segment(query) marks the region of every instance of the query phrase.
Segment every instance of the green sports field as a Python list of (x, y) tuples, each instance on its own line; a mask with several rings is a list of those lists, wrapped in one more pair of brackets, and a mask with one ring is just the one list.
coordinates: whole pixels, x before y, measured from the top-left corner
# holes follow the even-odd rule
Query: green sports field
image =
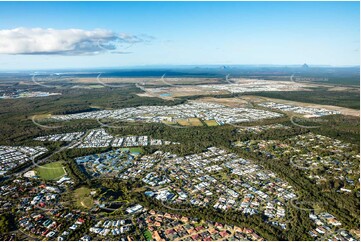
[(130, 148), (120, 148), (120, 150), (125, 151), (129, 151), (131, 153), (137, 153), (141, 154), (145, 151), (140, 147), (134, 147)]
[(61, 161), (57, 162), (53, 162), (48, 164), (42, 165), (37, 167), (35, 171), (36, 171), (36, 175), (45, 180), (55, 180), (59, 179), (66, 174)]

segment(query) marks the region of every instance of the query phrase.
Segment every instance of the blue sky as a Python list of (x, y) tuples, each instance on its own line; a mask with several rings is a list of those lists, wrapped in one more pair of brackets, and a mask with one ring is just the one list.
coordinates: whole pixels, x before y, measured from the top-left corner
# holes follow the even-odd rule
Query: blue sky
[[(288, 65), (308, 63), (318, 65), (359, 65), (360, 25), (359, 2), (86, 2), (0, 2), (0, 57), (0, 69), (38, 69), (55, 68), (120, 67), (150, 65), (187, 65), (216, 64), (232, 65), (237, 64), (275, 64)], [(76, 35), (68, 29), (79, 29)]]

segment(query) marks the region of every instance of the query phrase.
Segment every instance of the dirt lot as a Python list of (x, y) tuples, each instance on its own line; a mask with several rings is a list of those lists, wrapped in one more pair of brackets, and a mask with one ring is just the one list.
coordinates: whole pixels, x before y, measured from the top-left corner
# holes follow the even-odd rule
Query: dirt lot
[(147, 85), (157, 85), (162, 86), (167, 85), (171, 86), (172, 85), (178, 85), (201, 84), (213, 84), (217, 83), (222, 79), (218, 78), (184, 78), (152, 77), (146, 78), (142, 77), (138, 78), (108, 78), (99, 76), (99, 80), (96, 78), (76, 78), (72, 80), (75, 83), (85, 83), (90, 84), (88, 83), (96, 84), (103, 83), (108, 84), (137, 83)]
[(332, 87), (327, 90), (329, 91), (347, 91), (356, 92), (360, 92), (360, 89), (359, 88), (351, 87)]

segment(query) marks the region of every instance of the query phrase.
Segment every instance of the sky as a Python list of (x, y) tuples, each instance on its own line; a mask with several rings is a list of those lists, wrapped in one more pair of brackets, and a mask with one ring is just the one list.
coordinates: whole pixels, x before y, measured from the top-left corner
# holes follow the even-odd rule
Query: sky
[(340, 66), (360, 64), (360, 2), (0, 2), (0, 70), (118, 67), (173, 65), (294, 65), (306, 63), (310, 65), (327, 65)]

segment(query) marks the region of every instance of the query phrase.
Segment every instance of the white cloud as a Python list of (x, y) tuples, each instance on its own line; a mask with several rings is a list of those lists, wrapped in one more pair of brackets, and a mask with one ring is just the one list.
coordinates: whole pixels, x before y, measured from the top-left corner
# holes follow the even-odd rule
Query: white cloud
[(88, 55), (97, 54), (105, 52), (116, 53), (130, 53), (122, 50), (127, 48), (136, 43), (147, 41), (153, 37), (145, 36), (139, 36), (123, 34), (119, 34), (112, 31), (101, 29), (90, 30), (76, 29), (63, 29), (23, 28), (16, 28), (14, 29), (8, 29), (0, 30), (0, 54), (10, 54), (14, 55), (19, 54), (37, 55), (41, 54), (46, 55)]

